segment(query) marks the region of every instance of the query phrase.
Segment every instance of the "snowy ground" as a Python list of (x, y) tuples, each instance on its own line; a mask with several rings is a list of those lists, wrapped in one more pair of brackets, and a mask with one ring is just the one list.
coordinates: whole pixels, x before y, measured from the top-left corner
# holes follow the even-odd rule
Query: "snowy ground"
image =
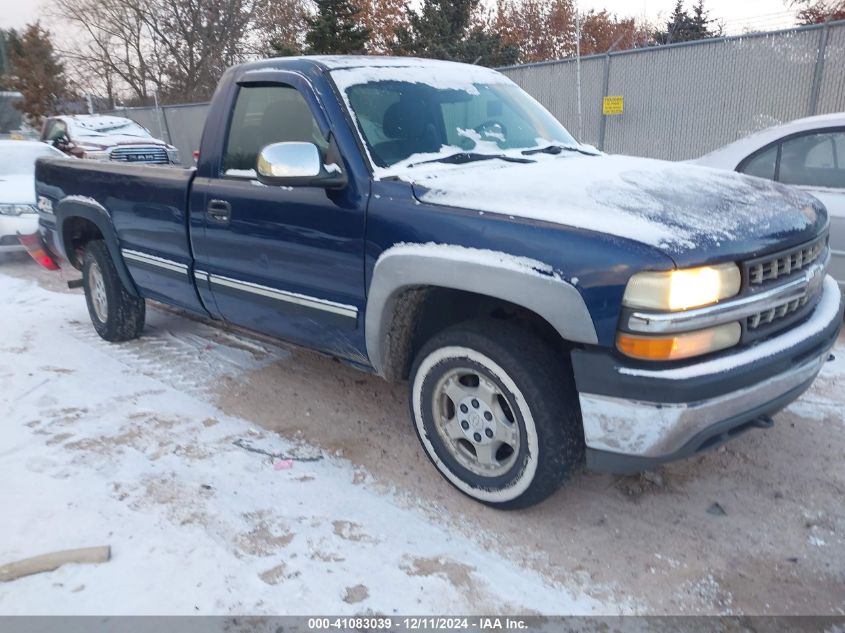
[(843, 513), (845, 429), (845, 340), (813, 390), (779, 417), (775, 430), (747, 435), (717, 453), (673, 465), (647, 477), (621, 478), (585, 473), (543, 506), (520, 513), (495, 512), (464, 499), (443, 482), (422, 456), (408, 422), (403, 390), (316, 355), (216, 329), (155, 308), (148, 309), (148, 326), (142, 340), (111, 346), (94, 335), (80, 291), (63, 290), (60, 278), (18, 261), (0, 263), (0, 411), (4, 411), (0, 450), (0, 564), (59, 549), (110, 544), (113, 560), (97, 566), (70, 565), (53, 572), (0, 584), (0, 613), (273, 613), (659, 613), (842, 613), (845, 608), (845, 517)]

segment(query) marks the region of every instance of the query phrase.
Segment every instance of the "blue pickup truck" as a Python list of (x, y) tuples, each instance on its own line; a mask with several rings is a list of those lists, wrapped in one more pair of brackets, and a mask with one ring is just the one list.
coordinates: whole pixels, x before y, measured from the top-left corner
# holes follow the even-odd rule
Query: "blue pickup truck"
[(412, 422), (424, 450), (439, 472), (460, 491), (495, 508), (522, 508), (546, 498), (582, 463), (599, 470), (629, 474), (712, 448), (749, 429), (769, 427), (772, 415), (807, 389), (827, 359), (844, 318), (840, 289), (825, 273), (829, 258), (827, 210), (815, 198), (776, 183), (701, 167), (603, 154), (576, 141), (557, 120), (511, 81), (493, 70), (448, 62), (386, 57), (303, 57), (259, 61), (232, 68), (223, 75), (210, 106), (196, 169), (41, 159), (36, 170), (41, 246), (50, 258), (80, 269), (90, 316), (97, 332), (107, 341), (125, 341), (143, 334), (146, 299), (316, 349), (391, 381), (408, 381)]

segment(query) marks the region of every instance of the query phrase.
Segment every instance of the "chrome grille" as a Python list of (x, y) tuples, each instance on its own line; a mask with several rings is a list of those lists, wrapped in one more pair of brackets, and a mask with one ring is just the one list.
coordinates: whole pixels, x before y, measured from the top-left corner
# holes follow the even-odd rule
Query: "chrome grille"
[(156, 146), (148, 146), (142, 147), (135, 146), (131, 147), (119, 147), (112, 150), (110, 154), (111, 161), (150, 164), (169, 164), (168, 154), (164, 148)]
[(814, 242), (776, 255), (769, 258), (764, 258), (750, 263), (748, 267), (748, 281), (751, 286), (760, 285), (766, 282), (779, 279), (801, 270), (815, 261), (825, 248), (825, 237)]
[[(776, 287), (806, 275), (805, 271), (812, 265), (818, 265), (826, 260), (828, 235), (824, 234), (814, 240), (790, 249), (752, 260), (744, 263), (747, 282), (747, 287), (750, 292), (762, 291), (770, 286)], [(762, 335), (784, 326), (800, 317), (800, 313), (810, 309), (809, 303), (815, 303), (819, 293), (814, 289), (807, 288), (804, 295), (751, 315), (745, 319), (746, 331), (750, 334)]]
[(797, 311), (808, 303), (810, 297), (804, 296), (803, 298), (794, 300), (771, 309), (749, 316), (746, 321), (748, 329), (752, 331), (769, 324), (776, 320), (784, 317)]

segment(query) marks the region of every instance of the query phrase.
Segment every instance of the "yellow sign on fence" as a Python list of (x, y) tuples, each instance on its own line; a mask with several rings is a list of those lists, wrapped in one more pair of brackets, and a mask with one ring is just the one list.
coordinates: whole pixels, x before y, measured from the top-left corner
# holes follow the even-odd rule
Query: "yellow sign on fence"
[(623, 114), (624, 110), (624, 96), (605, 96), (603, 99), (603, 115), (612, 115)]

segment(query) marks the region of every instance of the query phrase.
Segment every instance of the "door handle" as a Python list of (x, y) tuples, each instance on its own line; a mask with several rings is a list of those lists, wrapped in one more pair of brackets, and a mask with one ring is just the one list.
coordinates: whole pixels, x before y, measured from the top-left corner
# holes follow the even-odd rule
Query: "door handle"
[(207, 209), (207, 215), (210, 220), (219, 223), (229, 223), (231, 216), (231, 205), (228, 201), (214, 199), (209, 202)]

